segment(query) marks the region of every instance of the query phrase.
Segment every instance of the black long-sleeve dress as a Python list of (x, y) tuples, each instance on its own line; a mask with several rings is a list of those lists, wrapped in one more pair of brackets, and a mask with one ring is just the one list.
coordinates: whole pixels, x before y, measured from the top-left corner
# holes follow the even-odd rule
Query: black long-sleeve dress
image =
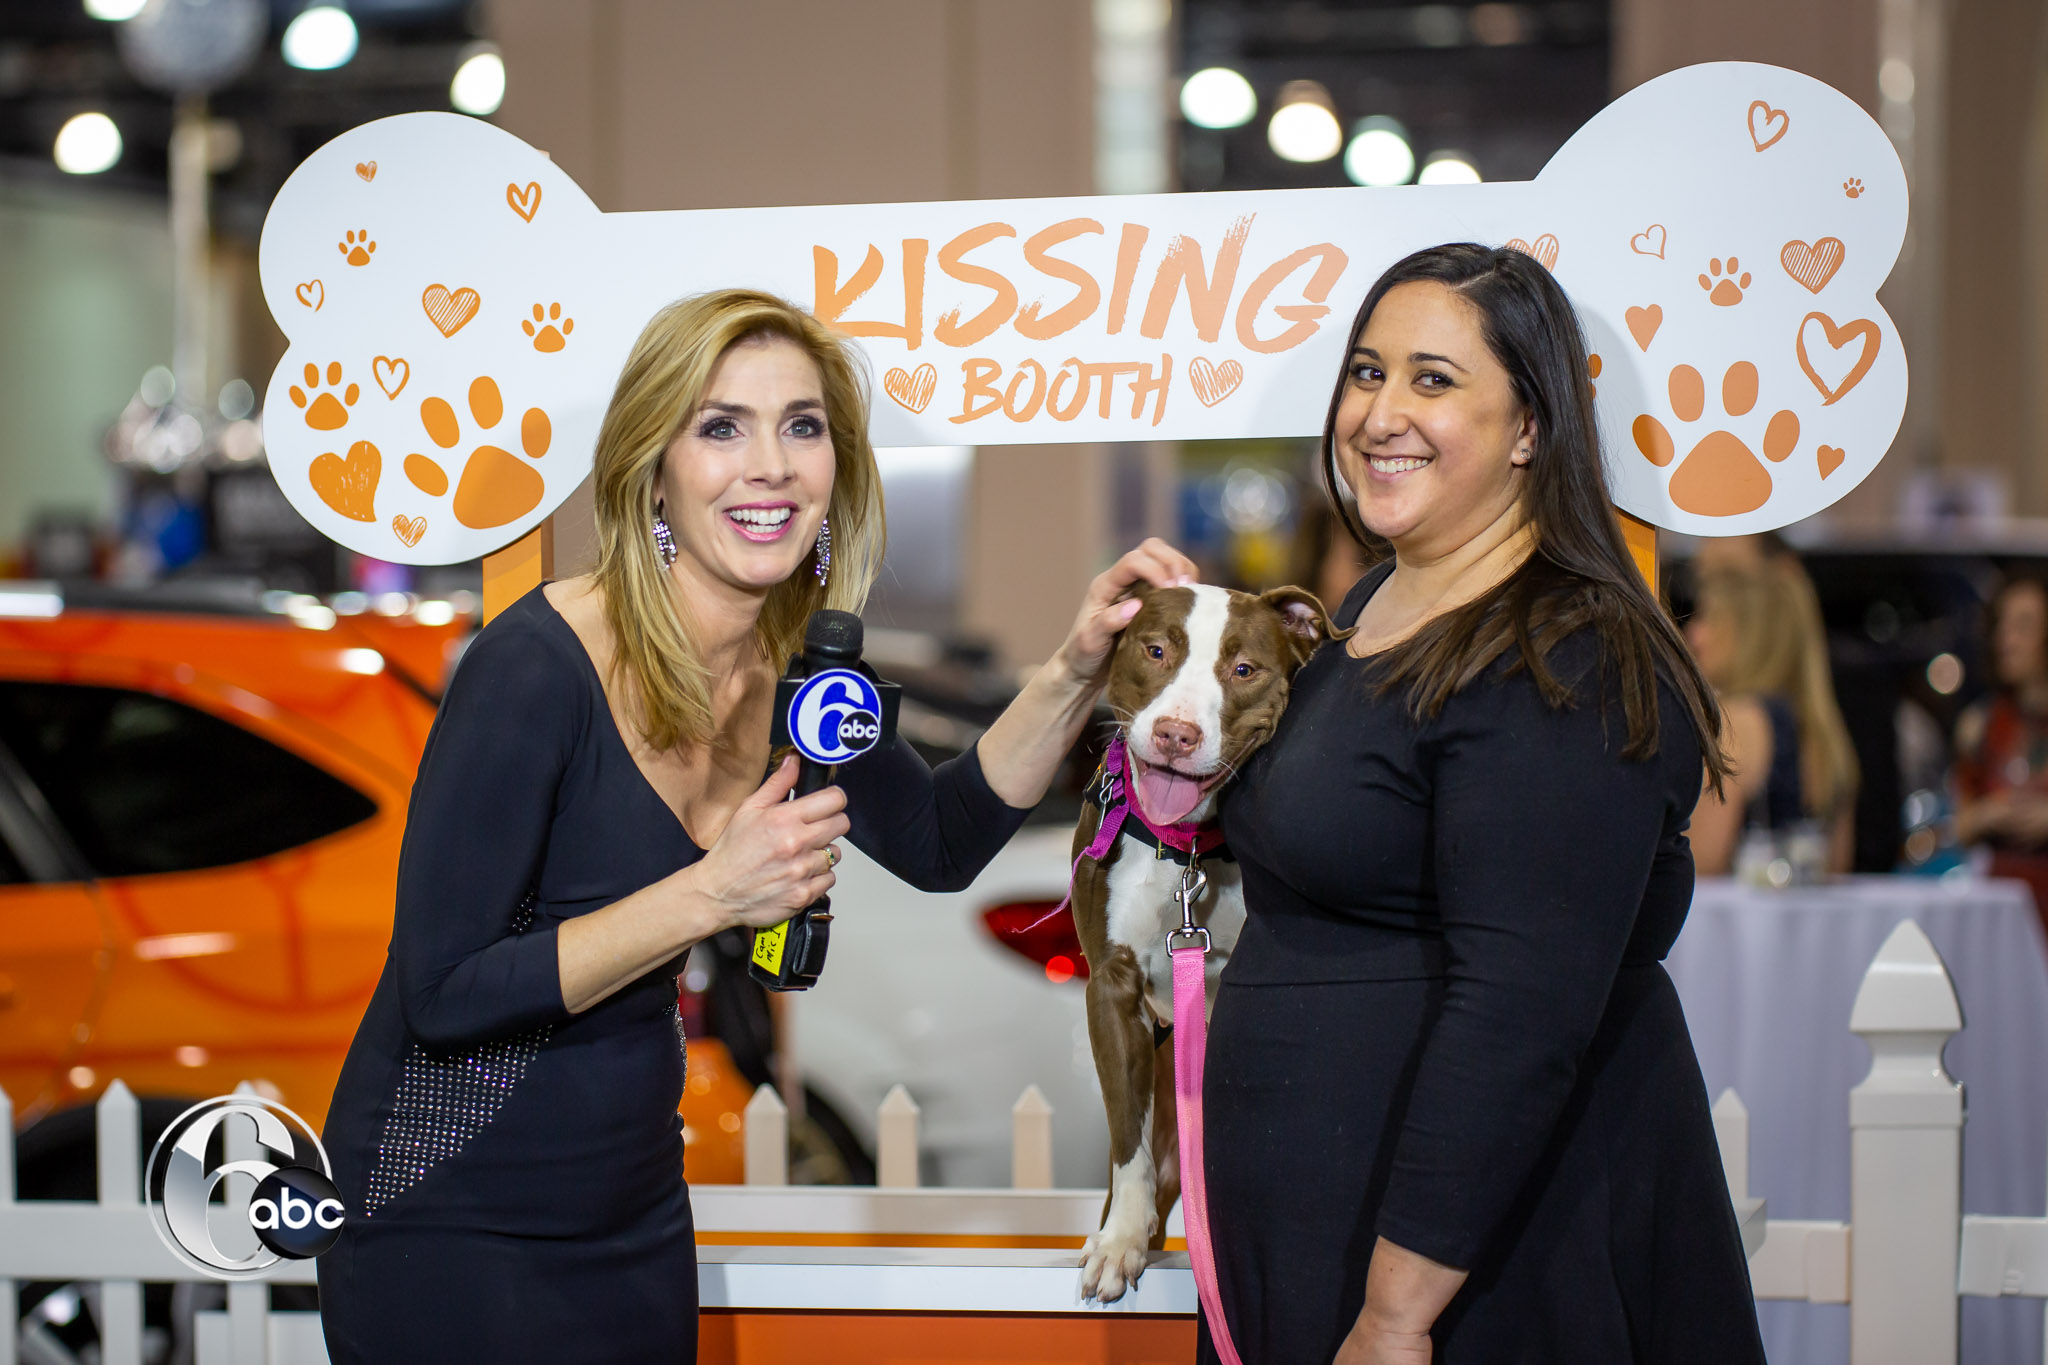
[[(431, 732), (411, 798), (389, 959), (340, 1076), (324, 1135), (348, 1217), (340, 1240), (319, 1262), (326, 1344), (336, 1365), (403, 1365), (408, 1361), (617, 1362), (693, 1361), (696, 1356), (696, 1261), (677, 1110), (685, 1076), (675, 1020), (681, 955), (575, 1016), (562, 1003), (556, 945), (557, 927), (657, 881), (703, 856), (627, 752), (586, 649), (538, 588), (486, 626), (463, 659)], [(934, 771), (902, 743), (842, 768), (853, 842), (907, 882), (929, 890), (964, 887), (1014, 832), (1025, 815), (994, 796), (972, 751)]]
[[(1662, 959), (1684, 923), (1694, 879), (1686, 828), (1702, 779), (1697, 737), (1673, 691), (1660, 688), (1660, 751), (1648, 761), (1621, 758), (1626, 724), (1614, 689), (1602, 685), (1595, 637), (1581, 631), (1552, 650), (1551, 668), (1576, 684), (1577, 705), (1554, 710), (1510, 654), (1428, 720), (1414, 720), (1405, 694), (1375, 694), (1375, 663), (1329, 643), (1302, 668), (1274, 740), (1249, 763), (1222, 811), (1227, 838), (1243, 869), (1247, 921), (1214, 1007), (1205, 1095), (1212, 1225), (1226, 1316), (1245, 1365), (1328, 1363), (1361, 1311), (1367, 1265), (1378, 1236), (1472, 1275), (1434, 1330), (1439, 1365), (1642, 1362), (1762, 1365), (1753, 1301), (1696, 1057)], [(1347, 626), (1391, 569), (1369, 572), (1337, 612)]]

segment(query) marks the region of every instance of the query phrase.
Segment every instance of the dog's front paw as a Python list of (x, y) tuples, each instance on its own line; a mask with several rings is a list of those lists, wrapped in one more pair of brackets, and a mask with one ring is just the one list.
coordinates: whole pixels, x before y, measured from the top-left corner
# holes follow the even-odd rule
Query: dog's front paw
[(1083, 1248), (1080, 1289), (1082, 1299), (1107, 1303), (1118, 1301), (1138, 1280), (1146, 1267), (1148, 1243), (1144, 1236), (1122, 1236), (1105, 1229), (1089, 1237)]

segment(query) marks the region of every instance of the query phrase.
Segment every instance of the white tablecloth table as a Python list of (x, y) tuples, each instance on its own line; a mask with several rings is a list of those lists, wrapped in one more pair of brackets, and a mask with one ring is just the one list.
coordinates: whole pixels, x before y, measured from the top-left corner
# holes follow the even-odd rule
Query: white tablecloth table
[[(1684, 1004), (1710, 1098), (1734, 1087), (1751, 1113), (1750, 1195), (1764, 1197), (1772, 1218), (1847, 1220), (1850, 1202), (1848, 1093), (1869, 1071), (1869, 1048), (1847, 1029), (1852, 1003), (1869, 963), (1895, 924), (1913, 917), (1941, 954), (1956, 986), (1966, 1025), (1945, 1051), (1948, 1069), (1965, 1087), (1963, 1210), (1968, 1213), (2040, 1216), (2048, 1199), (2048, 956), (2028, 888), (2018, 881), (1860, 877), (1821, 887), (1762, 892), (1721, 879), (1702, 879), (1685, 928), (1666, 964)], [(2016, 1365), (2043, 1360), (2041, 1299), (1962, 1299), (1962, 1365)], [(1772, 1365), (1845, 1365), (1848, 1358), (1848, 1307), (1765, 1301), (1758, 1306)]]

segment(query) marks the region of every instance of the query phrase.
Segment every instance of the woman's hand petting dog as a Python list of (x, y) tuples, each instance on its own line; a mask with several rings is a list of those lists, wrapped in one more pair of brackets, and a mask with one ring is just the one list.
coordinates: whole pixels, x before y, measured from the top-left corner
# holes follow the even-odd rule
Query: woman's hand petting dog
[(1194, 584), (1198, 570), (1193, 560), (1157, 537), (1147, 539), (1094, 579), (1058, 656), (1074, 678), (1094, 683), (1103, 677), (1118, 635), (1142, 606), (1134, 591), (1141, 583), (1158, 589)]

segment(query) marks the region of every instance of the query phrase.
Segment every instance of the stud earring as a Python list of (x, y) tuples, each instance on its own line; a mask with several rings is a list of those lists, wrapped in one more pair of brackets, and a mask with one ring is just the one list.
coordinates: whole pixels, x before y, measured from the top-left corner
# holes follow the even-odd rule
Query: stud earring
[(822, 585), (826, 582), (831, 562), (831, 536), (828, 517), (821, 520), (819, 531), (814, 547), (815, 566), (814, 570), (818, 583)]
[(671, 531), (662, 514), (662, 510), (658, 504), (652, 523), (652, 532), (657, 552), (665, 567), (672, 566), (677, 557), (677, 550)]

